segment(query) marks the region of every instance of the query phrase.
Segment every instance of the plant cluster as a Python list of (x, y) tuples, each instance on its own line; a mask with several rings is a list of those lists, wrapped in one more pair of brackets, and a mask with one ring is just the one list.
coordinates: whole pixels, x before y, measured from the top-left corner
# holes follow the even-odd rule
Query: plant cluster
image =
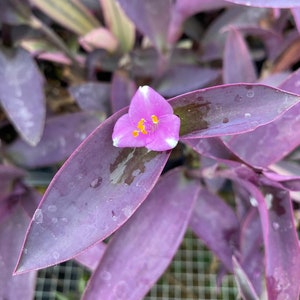
[(180, 244), (188, 227), (202, 240), (218, 259), (219, 279), (228, 272), (234, 274), (242, 299), (299, 300), (300, 278), (299, 226), (300, 176), (299, 154), (300, 134), (300, 0), (0, 0), (1, 38), (0, 61), (0, 299), (33, 299), (36, 271), (74, 258), (93, 272), (81, 299), (142, 299), (168, 266)]

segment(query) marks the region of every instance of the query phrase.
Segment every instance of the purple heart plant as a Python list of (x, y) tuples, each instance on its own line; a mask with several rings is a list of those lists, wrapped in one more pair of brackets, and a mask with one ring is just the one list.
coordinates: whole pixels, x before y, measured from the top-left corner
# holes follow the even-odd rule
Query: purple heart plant
[(300, 0), (175, 0), (69, 0), (0, 0), (1, 40), (0, 57), (0, 299), (33, 299), (36, 271), (74, 258), (90, 269), (92, 274), (82, 296), (83, 300), (106, 299), (141, 300), (167, 268), (176, 252), (188, 228), (219, 258), (219, 279), (228, 272), (234, 274), (240, 297), (244, 299), (298, 300), (300, 288), (300, 252), (299, 248), (300, 182), (299, 148), (300, 142)]

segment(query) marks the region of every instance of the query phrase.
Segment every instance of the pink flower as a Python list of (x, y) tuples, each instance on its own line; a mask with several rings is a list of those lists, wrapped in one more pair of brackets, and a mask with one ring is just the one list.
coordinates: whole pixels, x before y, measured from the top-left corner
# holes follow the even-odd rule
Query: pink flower
[(150, 150), (157, 151), (163, 151), (171, 149), (177, 145), (179, 138), (180, 119), (174, 114), (171, 106), (164, 98), (151, 88), (148, 86), (141, 86), (137, 91), (132, 99), (128, 113), (119, 118), (116, 122), (112, 136), (114, 146), (119, 147), (145, 147)]

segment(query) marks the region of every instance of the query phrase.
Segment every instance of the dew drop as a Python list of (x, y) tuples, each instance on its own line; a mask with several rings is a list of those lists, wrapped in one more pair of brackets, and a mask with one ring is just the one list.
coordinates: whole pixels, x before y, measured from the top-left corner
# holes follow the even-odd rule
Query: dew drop
[(273, 195), (271, 194), (266, 194), (265, 196), (265, 200), (267, 208), (268, 209), (270, 209), (272, 207)]
[(223, 123), (228, 123), (229, 121), (230, 120), (226, 117), (224, 118), (223, 119)]
[(36, 210), (33, 217), (33, 221), (37, 223), (37, 224), (41, 224), (43, 221), (43, 213), (41, 209), (36, 209)]
[(258, 204), (257, 201), (254, 197), (250, 197), (250, 199), (249, 199), (252, 206), (257, 207)]
[(114, 295), (118, 297), (118, 299), (128, 299), (129, 289), (127, 283), (124, 281), (120, 281), (115, 287), (113, 290)]
[(277, 222), (273, 222), (273, 224), (272, 225), (274, 230), (278, 230), (280, 226)]
[(255, 94), (253, 90), (248, 90), (246, 95), (247, 95), (248, 98), (253, 98)]
[(95, 188), (96, 188), (100, 186), (102, 182), (102, 178), (100, 177), (99, 177), (95, 179), (90, 183), (90, 187)]
[(58, 222), (58, 219), (55, 217), (51, 219), (53, 224), (54, 224)]
[(243, 115), (247, 118), (251, 117), (251, 114), (250, 113), (246, 113)]
[(49, 205), (47, 209), (49, 212), (56, 212), (57, 211), (57, 207), (54, 205)]
[(25, 255), (28, 253), (28, 249), (26, 248), (25, 249), (24, 247), (23, 252)]
[(111, 273), (107, 271), (103, 270), (105, 271), (103, 271), (100, 273), (100, 277), (105, 281), (109, 281), (112, 277)]

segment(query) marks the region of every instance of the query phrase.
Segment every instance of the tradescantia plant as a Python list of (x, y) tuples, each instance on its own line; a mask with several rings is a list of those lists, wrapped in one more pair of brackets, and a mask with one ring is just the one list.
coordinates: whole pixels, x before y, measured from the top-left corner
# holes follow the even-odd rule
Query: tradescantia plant
[[(0, 12), (2, 45), (0, 49), (0, 102), (3, 113), (0, 120), (0, 299), (33, 299), (36, 271), (73, 258), (88, 267), (92, 273), (81, 299), (142, 299), (168, 266), (188, 227), (203, 241), (219, 260), (219, 277), (228, 272), (234, 273), (240, 296), (244, 299), (298, 299), (300, 290), (299, 211), (300, 170), (298, 148), (300, 144), (300, 113), (299, 32), (300, 17), (298, 1), (225, 1), (157, 0), (127, 1), (34, 0), (30, 1), (6, 0), (0, 2)], [(41, 197), (36, 188), (44, 193)]]

